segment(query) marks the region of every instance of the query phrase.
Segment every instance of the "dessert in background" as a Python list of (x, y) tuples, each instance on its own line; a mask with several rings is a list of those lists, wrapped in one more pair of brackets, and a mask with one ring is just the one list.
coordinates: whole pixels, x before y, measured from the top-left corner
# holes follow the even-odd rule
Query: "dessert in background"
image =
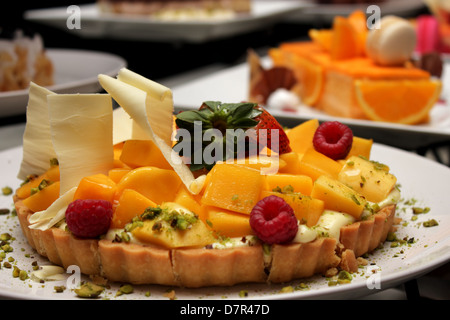
[(442, 52), (450, 52), (450, 2), (447, 0), (424, 0), (436, 20), (438, 24), (439, 38), (439, 50)]
[(426, 122), (429, 117), (429, 112), (439, 98), (441, 90), (441, 83), (439, 79), (432, 78), (430, 73), (415, 66), (411, 61), (417, 41), (415, 29), (411, 22), (396, 16), (386, 16), (381, 19), (381, 28), (369, 30), (366, 24), (366, 17), (363, 11), (355, 11), (347, 17), (336, 16), (330, 29), (313, 29), (308, 33), (312, 41), (283, 43), (277, 48), (270, 49), (269, 54), (275, 66), (283, 66), (292, 69), (299, 83), (293, 87), (304, 104), (333, 116), (408, 124), (416, 124)]
[(225, 19), (234, 17), (238, 14), (249, 13), (251, 9), (251, 0), (158, 0), (96, 0), (101, 12), (127, 15), (142, 16), (148, 16), (159, 19), (168, 20), (194, 20), (217, 19)]
[(52, 62), (46, 54), (41, 36), (36, 34), (32, 37), (24, 36), (21, 31), (17, 31), (12, 39), (0, 39), (0, 91), (8, 91), (24, 89), (28, 88), (30, 80), (42, 86), (52, 85), (54, 82), (53, 76), (54, 74)]
[[(255, 51), (250, 49), (248, 52), (247, 59), (249, 65), (250, 71), (249, 101), (250, 100), (262, 105), (270, 105), (272, 109), (283, 109), (281, 110), (291, 109), (295, 110), (299, 103), (299, 99), (294, 94), (290, 93), (298, 83), (298, 82), (292, 70), (286, 67), (281, 66), (277, 66), (267, 69), (263, 67), (259, 57)], [(270, 102), (268, 98), (272, 98)]]

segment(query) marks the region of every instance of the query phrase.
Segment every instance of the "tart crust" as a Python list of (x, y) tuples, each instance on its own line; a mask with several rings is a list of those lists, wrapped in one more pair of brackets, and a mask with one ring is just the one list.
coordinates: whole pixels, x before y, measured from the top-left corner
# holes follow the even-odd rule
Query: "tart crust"
[(269, 255), (265, 253), (261, 245), (245, 246), (223, 249), (187, 248), (169, 250), (151, 245), (143, 245), (113, 242), (109, 240), (85, 239), (76, 238), (70, 233), (58, 228), (53, 228), (43, 231), (29, 228), (29, 217), (33, 214), (20, 199), (15, 198), (15, 205), (22, 230), (30, 245), (41, 255), (46, 257), (53, 263), (66, 268), (72, 265), (77, 265), (82, 273), (88, 275), (99, 275), (111, 281), (124, 282), (135, 284), (155, 284), (194, 288), (210, 286), (230, 286), (240, 283), (250, 282), (257, 283), (281, 283), (322, 273), (340, 265), (342, 252), (351, 250), (356, 258), (376, 248), (385, 241), (388, 233), (394, 223), (395, 205), (385, 207), (368, 220), (356, 222), (341, 229), (340, 245), (334, 238), (320, 238), (308, 243), (294, 243), (282, 245), (273, 245)]

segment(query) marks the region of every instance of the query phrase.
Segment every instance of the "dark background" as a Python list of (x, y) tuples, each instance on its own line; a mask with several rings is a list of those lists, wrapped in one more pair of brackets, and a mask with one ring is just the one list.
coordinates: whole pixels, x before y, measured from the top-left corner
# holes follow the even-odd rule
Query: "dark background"
[[(88, 39), (54, 28), (28, 21), (23, 18), (24, 11), (34, 9), (56, 7), (66, 7), (74, 4), (79, 5), (94, 2), (80, 0), (75, 2), (60, 0), (50, 0), (36, 1), (32, 3), (12, 0), (6, 9), (0, 10), (0, 26), (3, 30), (3, 34), (7, 34), (16, 29), (23, 29), (28, 35), (36, 32), (42, 35), (46, 48), (69, 48), (84, 49), (108, 52), (120, 55), (128, 61), (128, 68), (154, 80), (168, 77), (214, 63), (220, 63), (231, 65), (245, 61), (247, 49), (252, 48), (263, 53), (267, 48), (275, 46), (284, 41), (300, 38), (306, 38), (308, 29), (312, 26), (297, 24), (279, 24), (272, 26), (268, 26), (262, 30), (230, 38), (216, 40), (198, 44), (194, 43), (177, 43), (99, 39)], [(156, 63), (163, 60), (164, 64)]]

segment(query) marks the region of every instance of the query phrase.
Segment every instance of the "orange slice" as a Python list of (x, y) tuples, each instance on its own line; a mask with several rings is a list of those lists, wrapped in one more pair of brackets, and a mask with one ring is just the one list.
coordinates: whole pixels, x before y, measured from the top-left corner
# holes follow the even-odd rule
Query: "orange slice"
[(332, 60), (340, 60), (353, 58), (359, 55), (360, 49), (360, 42), (358, 34), (352, 24), (347, 18), (336, 16), (333, 21), (333, 37), (331, 47), (331, 52), (330, 52)]
[(330, 52), (332, 46), (333, 38), (333, 30), (329, 29), (310, 29), (308, 33), (309, 37), (311, 38), (313, 42), (317, 43), (321, 48), (328, 52)]
[(391, 122), (405, 124), (416, 124), (424, 121), (428, 116), (430, 110), (439, 98), (441, 90), (441, 82), (438, 80), (388, 80), (384, 81), (356, 80), (355, 85), (356, 99), (358, 104), (369, 119), (379, 121)]
[(364, 55), (365, 53), (365, 44), (368, 33), (368, 29), (366, 23), (367, 18), (364, 12), (360, 10), (356, 10), (349, 15), (348, 18), (349, 23), (351, 24), (356, 34), (358, 45), (358, 54), (360, 55)]
[(301, 98), (303, 103), (309, 106), (313, 106), (318, 100), (321, 94), (323, 88), (324, 80), (324, 71), (322, 66), (314, 64), (307, 60), (299, 56), (293, 56), (295, 68), (296, 76), (299, 81), (299, 86), (292, 88), (294, 92), (298, 93)]

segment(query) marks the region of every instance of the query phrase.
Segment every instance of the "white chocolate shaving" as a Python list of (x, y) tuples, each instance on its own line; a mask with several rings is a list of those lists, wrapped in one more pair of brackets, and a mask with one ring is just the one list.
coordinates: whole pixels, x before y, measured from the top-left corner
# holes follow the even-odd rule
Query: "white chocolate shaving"
[[(99, 81), (102, 86), (131, 117), (139, 128), (140, 136), (146, 139), (154, 141), (161, 151), (166, 159), (191, 193), (196, 194), (202, 189), (203, 178), (196, 180), (187, 165), (183, 163), (182, 159), (176, 152), (172, 150), (171, 143), (173, 116), (173, 105), (172, 94), (170, 90), (161, 85), (137, 75), (126, 69), (122, 69), (119, 73), (118, 79), (105, 75), (99, 75)], [(133, 135), (135, 138), (135, 133), (133, 130)]]
[(34, 83), (30, 83), (28, 104), (26, 114), (27, 120), (23, 138), (23, 157), (20, 169), (17, 177), (22, 180), (26, 179), (28, 175), (35, 174), (40, 175), (47, 171), (50, 166), (50, 159), (57, 157), (52, 143), (48, 113), (47, 96), (56, 94), (43, 87), (39, 86)]
[(106, 94), (68, 94), (66, 95), (56, 95), (48, 96), (48, 101), (52, 139), (59, 163), (60, 171), (60, 191), (61, 195), (79, 184), (80, 180), (84, 177), (99, 173), (107, 173), (113, 166), (113, 130), (112, 101), (110, 96)]

